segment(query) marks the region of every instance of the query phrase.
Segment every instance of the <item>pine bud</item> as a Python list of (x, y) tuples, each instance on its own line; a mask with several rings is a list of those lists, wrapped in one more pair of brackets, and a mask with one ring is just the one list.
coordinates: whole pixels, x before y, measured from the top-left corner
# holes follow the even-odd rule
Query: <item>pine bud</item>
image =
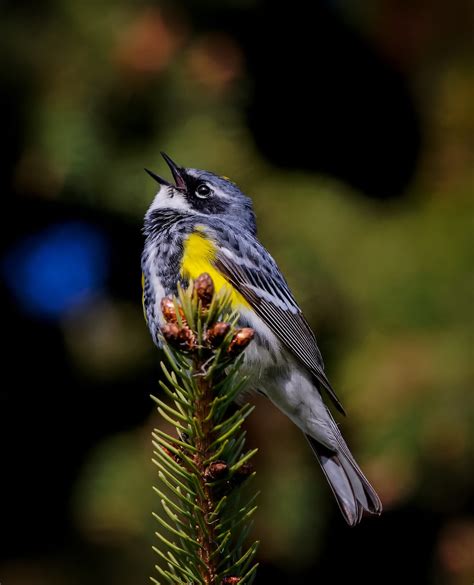
[(223, 322), (216, 322), (212, 327), (207, 330), (206, 339), (213, 348), (217, 348), (222, 342), (226, 336), (230, 329), (230, 324)]
[(254, 337), (254, 329), (246, 327), (238, 330), (235, 334), (231, 342), (227, 351), (229, 355), (233, 357), (239, 354), (247, 347)]
[(204, 479), (207, 481), (213, 481), (221, 478), (228, 472), (228, 465), (224, 461), (218, 460), (211, 463), (206, 469), (204, 473)]
[(194, 349), (196, 344), (195, 336), (192, 330), (186, 325), (180, 328), (176, 323), (166, 323), (161, 327), (161, 331), (166, 341), (173, 346), (180, 349), (190, 351)]
[(236, 576), (227, 576), (222, 579), (221, 585), (237, 585), (241, 580), (241, 578)]
[(196, 345), (196, 340), (194, 332), (186, 325), (180, 329), (179, 340), (180, 338), (181, 347), (186, 350), (190, 351), (194, 349)]
[(179, 345), (179, 341), (180, 329), (176, 323), (169, 322), (161, 326), (161, 331), (166, 341), (171, 345), (175, 346)]
[[(175, 304), (172, 297), (163, 297), (161, 300), (161, 310), (165, 320), (171, 323), (177, 323), (177, 317)], [(184, 321), (184, 313), (181, 307), (178, 307), (179, 314)]]
[(208, 273), (202, 273), (194, 282), (194, 290), (197, 296), (201, 302), (202, 308), (207, 309), (211, 303), (214, 293), (214, 285), (212, 279)]

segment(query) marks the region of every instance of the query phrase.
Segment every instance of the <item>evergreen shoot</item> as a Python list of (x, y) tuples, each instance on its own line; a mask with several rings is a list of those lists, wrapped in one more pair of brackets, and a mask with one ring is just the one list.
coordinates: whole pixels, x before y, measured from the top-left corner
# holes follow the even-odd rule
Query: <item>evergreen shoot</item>
[(236, 408), (234, 401), (247, 382), (240, 372), (244, 350), (253, 338), (253, 329), (237, 328), (238, 314), (230, 310), (229, 296), (225, 293), (215, 294), (212, 280), (208, 274), (202, 274), (187, 290), (179, 289), (177, 298), (165, 297), (160, 304), (166, 324), (161, 329), (166, 364), (162, 363), (165, 381), (159, 384), (172, 403), (154, 397), (159, 413), (175, 430), (171, 435), (158, 428), (153, 432), (154, 462), (158, 468), (159, 485), (154, 488), (160, 498), (161, 509), (159, 514), (154, 514), (159, 526), (156, 535), (160, 541), (154, 549), (161, 558), (157, 568), (159, 579), (152, 578), (153, 583), (220, 585), (244, 585), (253, 581), (257, 566), (254, 559), (258, 543), (247, 544), (257, 493), (251, 493), (247, 486), (254, 474), (249, 460), (258, 449), (246, 450), (243, 423), (254, 408), (247, 404)]

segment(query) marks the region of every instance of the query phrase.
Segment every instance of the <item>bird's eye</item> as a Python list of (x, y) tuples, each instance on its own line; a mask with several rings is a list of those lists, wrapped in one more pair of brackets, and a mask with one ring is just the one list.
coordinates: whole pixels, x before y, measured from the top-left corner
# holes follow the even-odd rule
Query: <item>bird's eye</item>
[(195, 192), (196, 196), (203, 199), (208, 197), (211, 191), (211, 189), (204, 183), (200, 183), (197, 187)]

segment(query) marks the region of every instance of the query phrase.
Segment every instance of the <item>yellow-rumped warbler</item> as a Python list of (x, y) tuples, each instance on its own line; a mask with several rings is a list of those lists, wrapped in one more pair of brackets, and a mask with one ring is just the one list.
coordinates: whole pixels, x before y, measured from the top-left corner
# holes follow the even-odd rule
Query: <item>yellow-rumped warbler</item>
[(241, 325), (253, 327), (256, 339), (244, 352), (244, 367), (249, 374), (252, 389), (263, 393), (301, 429), (308, 439), (335, 496), (344, 517), (349, 525), (355, 525), (361, 520), (364, 510), (378, 515), (382, 510), (380, 499), (356, 463), (321, 395), (322, 390), (328, 394), (339, 411), (344, 411), (325, 374), (323, 361), (314, 336), (276, 263), (256, 237), (256, 223), (251, 200), (231, 181), (207, 171), (179, 167), (166, 154), (162, 153), (173, 174), (175, 185), (151, 172), (147, 171), (161, 186), (145, 216), (144, 230), (146, 238), (142, 259), (144, 308), (148, 326), (154, 341), (159, 346), (159, 329), (163, 322), (160, 306), (161, 299), (167, 295), (176, 294), (178, 281), (184, 285), (204, 272), (210, 273), (217, 290), (227, 286), (231, 292), (231, 302), (241, 315)]

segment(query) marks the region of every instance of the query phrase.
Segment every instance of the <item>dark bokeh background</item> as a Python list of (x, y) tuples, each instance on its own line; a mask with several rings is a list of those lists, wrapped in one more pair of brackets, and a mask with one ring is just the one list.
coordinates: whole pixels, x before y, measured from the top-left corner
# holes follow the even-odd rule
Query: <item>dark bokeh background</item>
[(385, 502), (384, 516), (347, 529), (303, 438), (271, 405), (261, 401), (249, 424), (249, 444), (260, 448), (257, 464), (261, 503), (254, 533), (261, 541), (258, 583), (424, 583), (462, 585), (474, 577), (472, 330), (474, 139), (473, 15), (471, 2), (372, 0), (362, 3), (333, 1), (277, 3), (261, 0), (152, 2), (49, 0), (38, 2), (2, 1), (0, 25), (1, 190), (3, 197), (0, 265), (4, 372), (0, 393), (0, 437), (2, 465), (0, 488), (0, 581), (6, 585), (134, 584), (147, 582), (154, 565), (152, 510), (159, 507), (151, 489), (156, 474), (151, 463), (150, 429), (160, 423), (148, 395), (158, 391), (158, 356), (149, 338), (142, 318), (140, 281), (141, 219), (156, 187), (143, 172), (144, 165), (163, 173), (162, 149), (183, 165), (209, 169), (231, 177), (255, 200), (261, 239), (275, 256), (318, 335), (330, 376), (350, 415), (341, 424), (356, 455)]

